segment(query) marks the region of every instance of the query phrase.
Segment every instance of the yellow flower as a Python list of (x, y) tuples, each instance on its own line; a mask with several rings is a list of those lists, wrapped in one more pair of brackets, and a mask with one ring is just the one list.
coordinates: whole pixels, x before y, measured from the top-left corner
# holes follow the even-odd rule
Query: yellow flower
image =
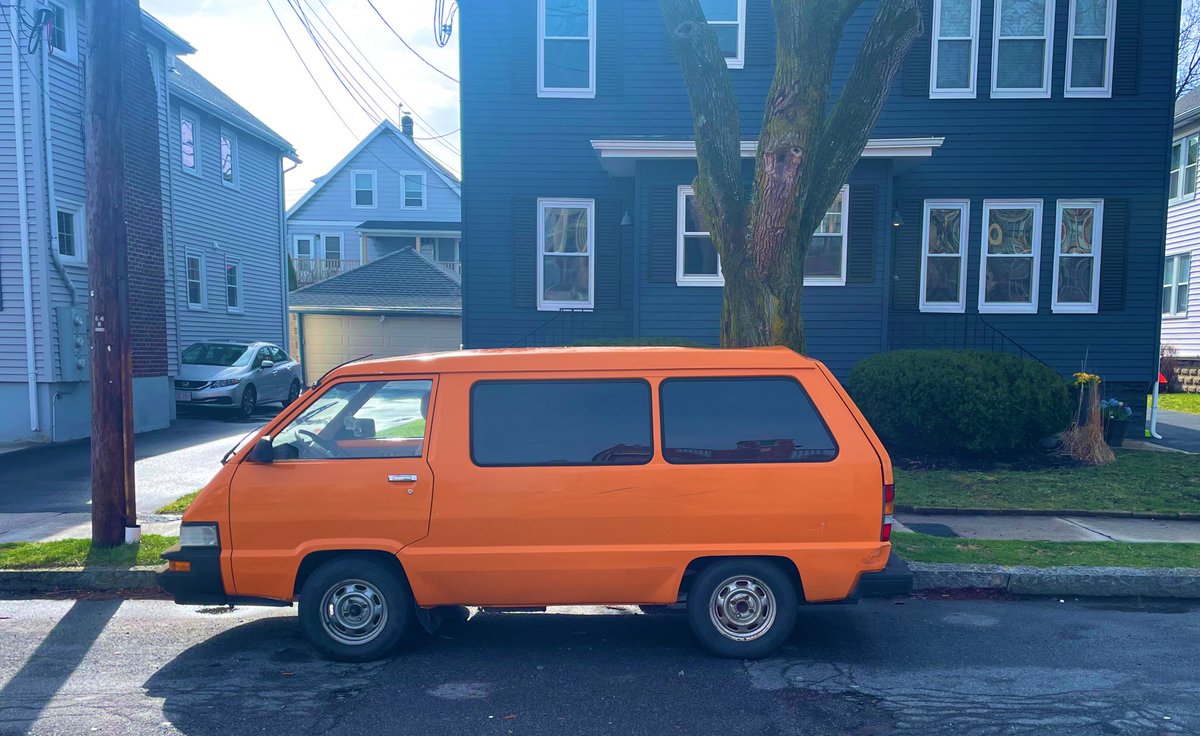
[(1097, 385), (1102, 381), (1098, 375), (1084, 372), (1078, 372), (1074, 374), (1074, 385), (1081, 387), (1087, 385)]

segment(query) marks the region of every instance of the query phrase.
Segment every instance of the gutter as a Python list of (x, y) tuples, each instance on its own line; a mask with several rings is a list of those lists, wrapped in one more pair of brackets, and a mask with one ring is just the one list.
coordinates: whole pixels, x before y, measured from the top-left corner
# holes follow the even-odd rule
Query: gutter
[[(34, 340), (35, 336), (33, 311), (31, 246), (28, 220), (29, 204), (26, 176), (24, 114), (21, 87), (21, 70), (22, 62), (17, 40), (13, 37), (11, 45), (12, 92), (14, 111), (14, 132), (16, 148), (18, 201), (21, 213), (19, 225), (21, 248), (21, 268), (22, 272), (25, 345), (30, 428), (35, 433), (40, 430), (40, 418), (38, 405), (36, 361)], [(18, 8), (15, 4), (10, 6), (10, 27), (16, 29), (22, 26)]]
[[(48, 223), (50, 235), (49, 252), (51, 261), (69, 293), (71, 306), (76, 306), (78, 302), (78, 290), (70, 278), (61, 259), (59, 249), (59, 232), (57, 218), (57, 204), (54, 174), (54, 163), (51, 128), (50, 105), (50, 83), (48, 71), (48, 44), (44, 42), (40, 44), (41, 82), (41, 104), (44, 158), (46, 172)], [(86, 252), (82, 256), (86, 261)]]

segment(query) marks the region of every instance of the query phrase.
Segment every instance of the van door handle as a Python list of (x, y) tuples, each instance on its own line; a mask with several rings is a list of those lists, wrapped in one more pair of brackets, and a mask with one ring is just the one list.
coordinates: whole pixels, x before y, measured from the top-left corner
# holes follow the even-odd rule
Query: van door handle
[(418, 479), (417, 475), (411, 474), (392, 474), (388, 476), (388, 482), (393, 483), (415, 483)]

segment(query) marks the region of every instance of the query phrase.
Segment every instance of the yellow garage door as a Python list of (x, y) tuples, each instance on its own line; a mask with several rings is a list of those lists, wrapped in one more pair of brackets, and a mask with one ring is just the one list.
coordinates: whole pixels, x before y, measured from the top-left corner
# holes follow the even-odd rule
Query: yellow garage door
[(456, 317), (391, 316), (386, 317), (357, 315), (303, 315), (303, 346), (301, 359), (304, 366), (307, 382), (311, 384), (333, 366), (367, 354), (379, 357), (457, 350), (461, 344), (461, 319)]

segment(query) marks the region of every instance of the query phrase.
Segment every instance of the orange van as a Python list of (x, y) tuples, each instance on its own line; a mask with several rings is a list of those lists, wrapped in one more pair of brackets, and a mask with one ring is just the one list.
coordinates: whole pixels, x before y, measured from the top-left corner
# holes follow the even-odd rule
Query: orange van
[(322, 655), (356, 662), (386, 655), (413, 625), (433, 630), (443, 612), (467, 606), (530, 608), (564, 604), (683, 605), (699, 642), (718, 655), (745, 658), (765, 656), (790, 637), (801, 604), (854, 600), (859, 594), (903, 592), (911, 578), (889, 564), (894, 479), (886, 450), (838, 382), (822, 364), (785, 349), (574, 348), (570, 349), (473, 351), (364, 361), (340, 367), (226, 457), (226, 463), (184, 514), (179, 545), (163, 555), (169, 563), (159, 582), (180, 604), (298, 604), (301, 627)]

